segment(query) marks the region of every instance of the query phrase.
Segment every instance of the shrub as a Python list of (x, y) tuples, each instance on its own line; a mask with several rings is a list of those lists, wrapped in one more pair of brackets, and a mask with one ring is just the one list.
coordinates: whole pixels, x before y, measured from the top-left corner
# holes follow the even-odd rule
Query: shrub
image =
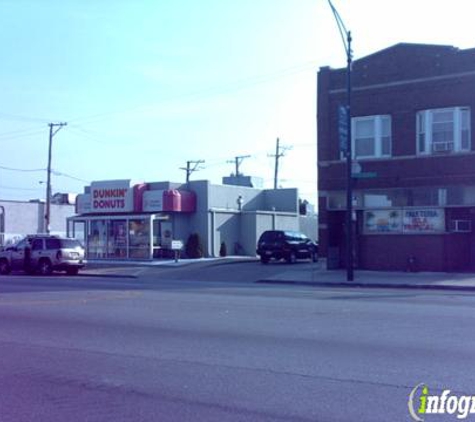
[(221, 242), (220, 249), (219, 253), (220, 257), (226, 257), (227, 255), (227, 248), (225, 242), (223, 242), (225, 241)]
[(203, 256), (203, 248), (200, 237), (198, 233), (192, 233), (189, 237), (186, 244), (185, 251), (186, 249), (186, 254), (188, 258), (202, 258)]

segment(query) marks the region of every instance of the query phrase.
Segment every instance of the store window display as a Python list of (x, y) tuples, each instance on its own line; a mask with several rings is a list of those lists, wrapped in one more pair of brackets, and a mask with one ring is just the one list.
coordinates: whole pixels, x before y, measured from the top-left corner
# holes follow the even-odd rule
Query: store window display
[(129, 221), (129, 257), (139, 259), (148, 259), (150, 256), (150, 219), (135, 219)]

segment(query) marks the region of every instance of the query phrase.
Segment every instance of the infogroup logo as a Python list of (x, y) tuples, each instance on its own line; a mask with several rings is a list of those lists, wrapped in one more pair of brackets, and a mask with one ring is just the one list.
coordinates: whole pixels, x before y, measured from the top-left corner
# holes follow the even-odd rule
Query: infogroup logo
[(410, 393), (408, 403), (409, 412), (414, 421), (419, 422), (423, 422), (425, 415), (431, 414), (442, 415), (440, 414), (453, 415), (457, 420), (462, 420), (467, 418), (469, 414), (475, 414), (475, 396), (459, 396), (451, 394), (451, 390), (446, 389), (439, 395), (433, 395), (429, 394), (429, 387), (423, 383), (419, 383)]

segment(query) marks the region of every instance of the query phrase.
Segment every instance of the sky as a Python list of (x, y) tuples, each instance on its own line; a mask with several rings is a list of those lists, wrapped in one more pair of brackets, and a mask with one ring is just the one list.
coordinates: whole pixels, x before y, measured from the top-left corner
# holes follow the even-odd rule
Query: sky
[[(52, 192), (80, 193), (93, 180), (131, 179), (132, 183), (162, 181), (185, 182), (186, 161), (205, 160), (190, 179), (221, 183), (221, 178), (234, 172), (234, 157), (250, 155), (239, 166), (242, 174), (264, 178), (264, 187), (273, 188), (276, 140), (280, 139), (285, 154), (279, 160), (278, 187), (298, 187), (301, 198), (317, 203), (316, 111), (317, 73), (321, 66), (346, 67), (346, 56), (340, 34), (327, 0), (0, 0), (1, 67), (0, 74), (0, 200), (45, 199), (47, 174), (49, 123), (68, 123), (54, 134), (52, 145)], [(401, 42), (452, 45), (463, 49), (475, 47), (473, 32), (474, 1), (470, 0), (435, 1), (431, 0), (332, 0), (345, 24), (352, 33), (354, 60)]]

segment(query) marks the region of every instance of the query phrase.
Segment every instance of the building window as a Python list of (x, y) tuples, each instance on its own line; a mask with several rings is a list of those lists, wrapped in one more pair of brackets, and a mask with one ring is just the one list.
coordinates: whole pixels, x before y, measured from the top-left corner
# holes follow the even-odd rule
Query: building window
[(417, 154), (435, 154), (470, 151), (471, 147), (470, 142), (470, 110), (467, 106), (450, 108), (427, 110), (421, 111), (417, 113)]
[(359, 159), (391, 157), (391, 117), (386, 115), (358, 117), (352, 119), (352, 144), (353, 158), (361, 158)]

